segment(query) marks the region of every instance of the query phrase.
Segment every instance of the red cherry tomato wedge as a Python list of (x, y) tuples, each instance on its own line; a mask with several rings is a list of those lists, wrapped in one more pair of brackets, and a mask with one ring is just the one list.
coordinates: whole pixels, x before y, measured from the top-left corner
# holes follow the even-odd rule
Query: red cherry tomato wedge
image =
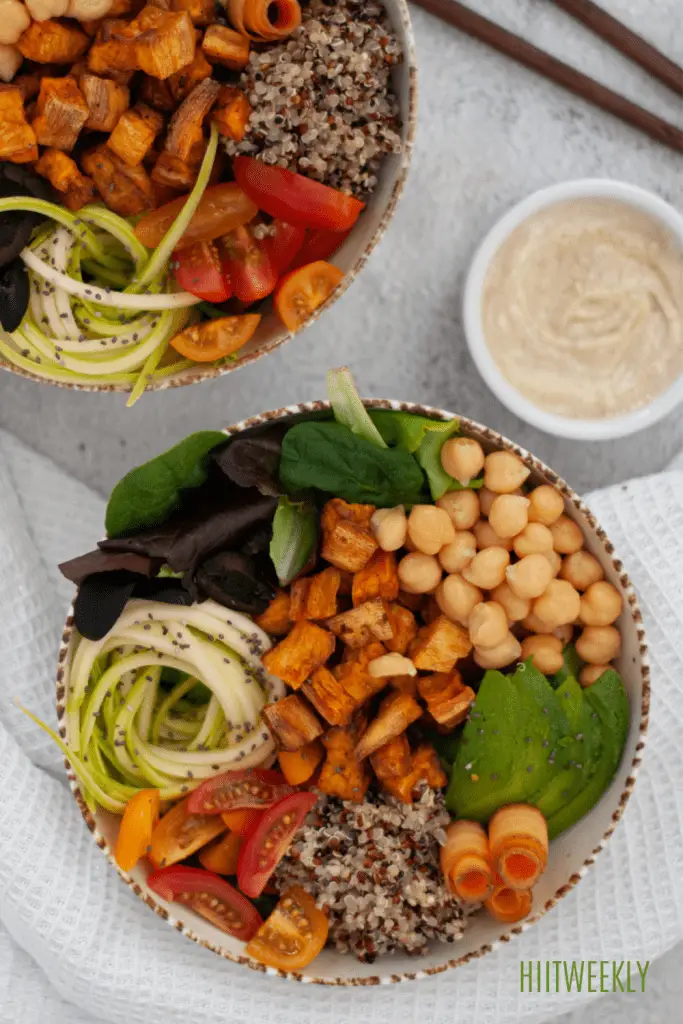
[(272, 293), (278, 281), (278, 270), (264, 246), (256, 240), (248, 227), (241, 226), (221, 238), (221, 248), (224, 267), (229, 277), (234, 295), (243, 302), (249, 305), (264, 298)]
[(149, 855), (150, 862), (157, 868), (171, 865), (188, 857), (210, 841), (226, 830), (226, 826), (220, 817), (188, 814), (188, 798), (185, 799), (171, 808), (159, 821), (152, 833)]
[(267, 810), (246, 839), (240, 852), (237, 871), (238, 884), (242, 892), (253, 898), (261, 895), (270, 877), (281, 860), (287, 852), (294, 836), (310, 810), (315, 805), (317, 798), (314, 794), (306, 792), (297, 792), (289, 795)]
[(261, 963), (285, 971), (302, 970), (322, 951), (327, 939), (329, 926), (326, 916), (316, 905), (311, 895), (298, 885), (284, 892), (275, 909), (248, 944), (246, 953)]
[(290, 224), (333, 231), (346, 231), (353, 227), (364, 207), (364, 203), (337, 190), (285, 169), (268, 165), (254, 158), (239, 155), (233, 162), (233, 170), (238, 184), (261, 210)]
[(306, 235), (305, 229), (299, 226), (290, 224), (276, 218), (270, 227), (271, 233), (263, 241), (263, 246), (277, 270), (280, 274), (289, 269), (304, 243)]
[(289, 272), (279, 282), (274, 299), (275, 308), (281, 320), (290, 331), (295, 332), (304, 325), (316, 309), (323, 304), (345, 276), (343, 271), (329, 263), (323, 261), (319, 261)]
[(151, 874), (147, 880), (147, 885), (165, 901), (182, 903), (198, 913), (219, 929), (243, 941), (248, 941), (256, 933), (263, 922), (261, 916), (250, 901), (229, 883), (212, 872), (203, 869), (179, 866), (161, 869)]
[(337, 232), (317, 230), (309, 230), (300, 249), (291, 265), (290, 269), (294, 270), (313, 262), (326, 261), (340, 248), (351, 232)]
[[(251, 201), (237, 184), (230, 182), (207, 187), (187, 228), (178, 245), (185, 247), (196, 241), (210, 241), (252, 220), (258, 212), (257, 206)], [(156, 248), (181, 211), (188, 197), (182, 196), (141, 217), (133, 230), (139, 241), (148, 248)]]
[(277, 802), (292, 791), (281, 773), (273, 770), (242, 770), (227, 772), (206, 780), (190, 796), (188, 806), (190, 813), (205, 814), (217, 814), (244, 809), (255, 809), (262, 810)]
[(231, 296), (232, 292), (229, 278), (223, 271), (218, 251), (215, 245), (210, 242), (196, 242), (186, 248), (177, 250), (174, 254), (172, 263), (176, 281), (180, 288), (208, 302), (217, 303), (225, 301)]

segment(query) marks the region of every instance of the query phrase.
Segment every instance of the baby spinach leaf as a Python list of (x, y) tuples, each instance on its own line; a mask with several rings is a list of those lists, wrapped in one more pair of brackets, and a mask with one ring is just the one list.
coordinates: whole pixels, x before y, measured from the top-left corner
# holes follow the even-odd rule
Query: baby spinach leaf
[(281, 585), (286, 586), (304, 569), (315, 554), (318, 536), (318, 519), (316, 509), (310, 504), (293, 502), (285, 497), (281, 497), (273, 520), (273, 530), (270, 545), (270, 556)]
[(373, 422), (358, 393), (352, 375), (346, 366), (342, 368), (328, 371), (327, 376), (327, 393), (337, 422), (347, 427), (356, 435), (363, 438), (379, 447), (387, 447), (386, 443), (381, 434)]
[(370, 503), (380, 507), (392, 507), (398, 504), (415, 504), (424, 499), (424, 480), (422, 472), (412, 455), (400, 448), (380, 448), (366, 440), (353, 434), (350, 429), (335, 422), (310, 422), (296, 425), (288, 431), (283, 443), (279, 474), (282, 490), (293, 496), (312, 489), (343, 498), (349, 502)]
[(115, 487), (110, 497), (106, 512), (106, 527), (109, 537), (118, 537), (146, 527), (160, 525), (180, 503), (182, 490), (198, 487), (206, 480), (207, 472), (208, 454), (217, 447), (227, 443), (227, 435), (217, 431), (202, 431), (191, 435), (174, 447), (145, 464), (130, 471)]

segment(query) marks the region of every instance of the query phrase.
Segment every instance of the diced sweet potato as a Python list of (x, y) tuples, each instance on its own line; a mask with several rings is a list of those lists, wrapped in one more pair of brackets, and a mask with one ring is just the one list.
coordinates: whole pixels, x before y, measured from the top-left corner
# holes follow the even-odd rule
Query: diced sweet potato
[(437, 723), (452, 730), (465, 719), (470, 706), (475, 697), (474, 691), (470, 687), (463, 684), (459, 673), (454, 670), (450, 672), (442, 672), (420, 677), (418, 681), (418, 691), (427, 705), (428, 711)]
[(290, 595), (284, 591), (279, 591), (263, 613), (255, 619), (256, 624), (270, 635), (286, 635), (289, 631), (291, 625), (290, 614)]
[[(202, 51), (198, 49), (193, 60), (179, 71), (161, 83), (154, 79), (149, 80), (160, 85), (164, 84), (168, 86), (172, 99), (176, 104), (182, 102), (200, 82), (210, 77), (213, 69), (206, 59)], [(174, 103), (166, 109), (174, 109)]]
[(88, 36), (73, 22), (60, 21), (52, 19), (40, 22), (34, 21), (19, 39), (17, 46), (25, 59), (44, 64), (71, 64), (84, 54), (90, 43)]
[(79, 85), (89, 110), (89, 115), (85, 124), (85, 128), (109, 133), (113, 131), (122, 114), (128, 109), (130, 98), (128, 86), (118, 84), (112, 80), (89, 73), (84, 73), (79, 80)]
[(150, 179), (142, 166), (129, 167), (107, 145), (101, 145), (83, 155), (81, 161), (82, 167), (93, 180), (105, 204), (115, 212), (125, 216), (132, 216), (154, 208), (154, 196)]
[(23, 99), (25, 103), (37, 96), (40, 90), (40, 76), (36, 74), (23, 74), (15, 77), (12, 82), (12, 87), (17, 87), (20, 91)]
[(148, 4), (130, 25), (135, 27), (135, 52), (138, 68), (151, 76), (163, 80), (179, 71), (192, 61), (195, 55), (196, 43), (194, 28), (191, 18), (185, 11), (177, 13), (164, 12)]
[(414, 614), (408, 609), (397, 603), (391, 603), (389, 607), (389, 617), (393, 631), (393, 637), (386, 641), (386, 647), (391, 652), (405, 654), (410, 644), (417, 634), (418, 627)]
[(442, 612), (434, 596), (430, 594), (426, 599), (420, 613), (422, 619), (425, 625), (429, 625), (441, 616)]
[(472, 647), (467, 630), (441, 615), (436, 620), (419, 630), (417, 636), (410, 646), (410, 656), (417, 669), (438, 672), (450, 672), (458, 660), (467, 656)]
[(423, 780), (430, 788), (437, 789), (445, 787), (448, 782), (448, 778), (442, 767), (438, 756), (434, 748), (428, 742), (419, 745), (413, 753), (411, 774), (415, 780), (414, 785), (418, 784)]
[(263, 656), (262, 661), (267, 670), (287, 683), (294, 689), (298, 689), (314, 670), (325, 664), (334, 651), (335, 641), (331, 633), (310, 622), (303, 621), (296, 624), (290, 634)]
[(143, 104), (139, 104), (123, 113), (108, 141), (108, 145), (128, 166), (134, 166), (141, 163), (153, 143), (155, 138), (163, 128), (163, 120), (162, 115)]
[(354, 575), (352, 590), (352, 599), (354, 606), (377, 597), (390, 601), (395, 601), (399, 592), (399, 583), (396, 558), (393, 552), (386, 552), (380, 549), (375, 552), (365, 566)]
[(307, 782), (313, 775), (325, 756), (325, 748), (320, 740), (316, 740), (311, 743), (303, 746), (295, 751), (280, 750), (278, 756), (279, 766), (288, 783), (292, 786), (300, 786)]
[(351, 802), (362, 803), (369, 787), (371, 779), (371, 774), (367, 764), (361, 763), (354, 754), (354, 749), (359, 740), (360, 730), (355, 723), (345, 728), (336, 728), (328, 730), (322, 738), (327, 752), (327, 758), (322, 768), (318, 787), (323, 793)]
[(348, 504), (341, 499), (333, 499), (326, 503), (321, 519), (323, 541), (321, 553), (323, 558), (340, 569), (355, 573), (362, 570), (379, 546), (370, 530), (369, 523), (374, 510), (373, 506)]
[(406, 731), (409, 725), (422, 716), (422, 710), (419, 704), (410, 696), (395, 692), (382, 701), (377, 717), (371, 722), (354, 751), (356, 758), (361, 761), (378, 750), (392, 739)]
[(364, 647), (373, 640), (389, 641), (394, 635), (388, 612), (389, 608), (388, 603), (380, 598), (376, 598), (331, 618), (326, 621), (327, 628), (334, 634), (340, 637), (345, 644), (355, 648)]
[(339, 520), (348, 520), (369, 530), (372, 516), (375, 510), (375, 506), (366, 504), (348, 503), (340, 498), (331, 498), (324, 506), (321, 519), (321, 527), (323, 531), (330, 531)]
[(403, 591), (400, 591), (398, 597), (397, 602), (404, 607), (410, 610), (414, 613), (419, 613), (424, 605), (426, 601), (425, 595), (419, 595), (409, 594)]
[(352, 661), (341, 664), (334, 669), (334, 675), (345, 691), (354, 702), (356, 707), (359, 707), (386, 687), (387, 683), (386, 679), (371, 676), (367, 669), (367, 664), (357, 661)]
[(108, 75), (113, 71), (131, 72), (137, 70), (137, 60), (135, 48), (128, 21), (115, 18), (104, 19), (95, 41), (89, 50), (87, 60), (90, 71), (96, 74)]
[(262, 713), (267, 724), (278, 745), (288, 750), (296, 750), (314, 740), (323, 733), (323, 728), (319, 720), (305, 700), (299, 694), (291, 694), (277, 702), (264, 706)]
[(213, 114), (213, 119), (217, 126), (219, 133), (237, 142), (242, 141), (245, 136), (252, 111), (249, 101), (245, 93), (236, 88), (227, 86), (223, 88), (219, 97), (217, 106)]
[(197, 179), (198, 169), (164, 151), (159, 156), (151, 173), (152, 180), (161, 185), (170, 187), (185, 192), (191, 189)]
[(290, 590), (290, 617), (293, 622), (297, 622), (310, 618), (307, 608), (308, 597), (311, 586), (311, 578), (303, 578), (294, 581), (291, 585)]
[(378, 749), (370, 758), (373, 769), (379, 781), (382, 782), (387, 779), (399, 779), (411, 773), (412, 765), (412, 759), (410, 746), (405, 731)]
[(38, 157), (38, 150), (35, 132), (26, 119), (22, 94), (18, 87), (7, 86), (0, 89), (0, 159), (16, 163), (26, 163), (35, 161)]
[(68, 151), (72, 150), (89, 115), (88, 105), (75, 79), (69, 75), (63, 78), (43, 78), (37, 102), (37, 115), (32, 123), (38, 144), (44, 146)]
[(139, 0), (113, 0), (112, 5), (108, 12), (108, 17), (113, 18), (118, 18), (124, 15), (134, 13), (140, 9), (143, 5)]
[(367, 669), (370, 662), (386, 654), (386, 647), (379, 641), (372, 641), (362, 648), (346, 648), (343, 653), (342, 662), (347, 663), (353, 662), (359, 664), (363, 669)]
[(36, 172), (47, 178), (56, 190), (61, 193), (62, 203), (74, 212), (95, 199), (95, 186), (91, 179), (80, 172), (74, 160), (61, 150), (55, 149), (48, 149), (41, 156), (35, 166)]
[(170, 10), (176, 12), (186, 11), (189, 15), (192, 21), (195, 26), (206, 26), (211, 24), (215, 19), (215, 7), (214, 0), (170, 0)]
[(171, 118), (165, 143), (165, 150), (172, 155), (189, 163), (194, 163), (193, 149), (203, 140), (203, 127), (205, 119), (219, 95), (221, 88), (220, 84), (209, 77), (196, 85)]
[(250, 42), (248, 38), (225, 26), (217, 24), (209, 25), (202, 42), (202, 49), (209, 60), (223, 65), (234, 70), (241, 70), (245, 68), (249, 60), (250, 48)]
[(350, 722), (358, 703), (346, 691), (342, 685), (328, 669), (324, 666), (317, 669), (303, 685), (302, 691), (321, 716), (331, 725), (342, 726)]
[[(145, 74), (139, 92), (140, 99), (151, 107), (164, 112), (172, 112), (176, 106), (176, 99), (172, 90), (171, 82), (176, 80), (176, 76), (171, 76), (165, 81), (161, 81)], [(178, 75), (182, 75), (186, 68), (184, 68)]]
[(337, 611), (337, 595), (341, 581), (340, 571), (335, 568), (331, 567), (310, 578), (310, 586), (307, 599), (307, 609), (308, 617), (314, 620), (326, 619), (335, 615)]
[(386, 680), (393, 689), (401, 693), (416, 697), (418, 692), (418, 676), (402, 675), (400, 676), (393, 676)]

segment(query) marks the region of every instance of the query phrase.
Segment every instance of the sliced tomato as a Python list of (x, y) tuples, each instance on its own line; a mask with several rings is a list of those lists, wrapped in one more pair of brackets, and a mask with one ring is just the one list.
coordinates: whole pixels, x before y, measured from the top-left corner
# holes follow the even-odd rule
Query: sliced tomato
[(295, 269), (317, 261), (327, 261), (342, 245), (351, 231), (340, 232), (317, 230), (309, 230), (300, 249), (291, 265), (291, 269)]
[(242, 892), (253, 898), (261, 895), (271, 875), (288, 850), (294, 835), (317, 800), (315, 794), (304, 792), (297, 792), (289, 795), (264, 812), (261, 819), (246, 838), (240, 853), (237, 872), (238, 883)]
[(282, 773), (272, 770), (243, 770), (223, 773), (205, 781), (191, 794), (188, 806), (191, 813), (216, 814), (250, 808), (262, 810), (272, 805), (292, 791)]
[(180, 288), (206, 301), (214, 303), (226, 301), (231, 296), (232, 291), (229, 278), (223, 271), (217, 247), (212, 242), (197, 242), (174, 253), (172, 263), (176, 281)]
[(276, 311), (287, 328), (291, 331), (296, 331), (302, 327), (317, 308), (322, 305), (343, 279), (345, 275), (340, 269), (324, 261), (318, 261), (290, 272), (281, 279), (276, 290), (274, 299)]
[(255, 332), (261, 319), (259, 315), (247, 314), (238, 316), (222, 317), (197, 324), (185, 330), (171, 339), (170, 345), (183, 356), (196, 362), (210, 362), (220, 359), (237, 351), (249, 341)]
[(242, 842), (242, 837), (231, 832), (223, 836), (220, 836), (199, 851), (198, 857), (202, 866), (208, 870), (220, 875), (236, 875), (239, 852)]
[(310, 964), (322, 950), (327, 940), (329, 928), (327, 917), (316, 905), (312, 896), (299, 886), (295, 886), (284, 892), (275, 909), (248, 944), (246, 953), (261, 963), (285, 971), (301, 970)]
[(150, 846), (153, 831), (159, 820), (160, 797), (157, 789), (140, 790), (126, 805), (119, 829), (115, 852), (116, 861), (123, 871), (129, 872), (147, 852)]
[(276, 266), (263, 244), (255, 239), (249, 227), (241, 226), (221, 238), (221, 251), (223, 258), (223, 264), (229, 276), (234, 295), (244, 303), (251, 304), (264, 298), (273, 292), (277, 283), (279, 274)]
[(182, 903), (201, 915), (221, 930), (243, 941), (248, 941), (257, 931), (263, 922), (261, 916), (251, 902), (225, 880), (212, 872), (202, 869), (180, 866), (161, 869), (151, 874), (147, 880), (147, 885), (165, 901)]
[(149, 854), (149, 858), (153, 865), (158, 868), (174, 864), (188, 857), (226, 830), (226, 826), (220, 817), (190, 814), (188, 810), (188, 798), (184, 798), (162, 817), (152, 832)]
[(255, 809), (245, 809), (241, 810), (235, 810), (221, 813), (221, 818), (228, 829), (241, 837), (245, 837), (251, 833), (255, 826), (262, 818), (263, 812)]
[[(179, 247), (185, 247), (196, 241), (211, 241), (232, 230), (252, 220), (258, 212), (258, 208), (236, 183), (230, 182), (207, 187), (187, 229), (180, 240)], [(187, 200), (187, 196), (182, 196), (147, 214), (140, 219), (134, 229), (135, 235), (141, 243), (149, 248), (155, 248), (172, 225)]]
[(353, 227), (365, 204), (358, 200), (330, 187), (283, 168), (268, 165), (257, 159), (239, 155), (233, 162), (233, 170), (238, 184), (249, 197), (264, 211), (273, 217), (308, 228), (316, 228), (334, 231), (346, 231)]
[(290, 268), (295, 258), (303, 245), (306, 235), (305, 229), (300, 226), (290, 224), (276, 218), (270, 226), (271, 232), (263, 241), (263, 246), (280, 275)]

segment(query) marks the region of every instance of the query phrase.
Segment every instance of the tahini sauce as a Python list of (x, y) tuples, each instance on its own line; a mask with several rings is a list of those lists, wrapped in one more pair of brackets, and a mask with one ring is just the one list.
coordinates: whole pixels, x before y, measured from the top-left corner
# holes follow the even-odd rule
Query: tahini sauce
[(539, 212), (520, 225), (496, 253), (485, 280), (482, 307), (485, 340), (499, 368), (513, 386), (537, 406), (565, 417), (588, 419), (607, 418), (634, 411), (661, 393), (683, 372), (683, 248), (666, 228), (646, 213), (619, 201), (586, 198), (559, 203)]

